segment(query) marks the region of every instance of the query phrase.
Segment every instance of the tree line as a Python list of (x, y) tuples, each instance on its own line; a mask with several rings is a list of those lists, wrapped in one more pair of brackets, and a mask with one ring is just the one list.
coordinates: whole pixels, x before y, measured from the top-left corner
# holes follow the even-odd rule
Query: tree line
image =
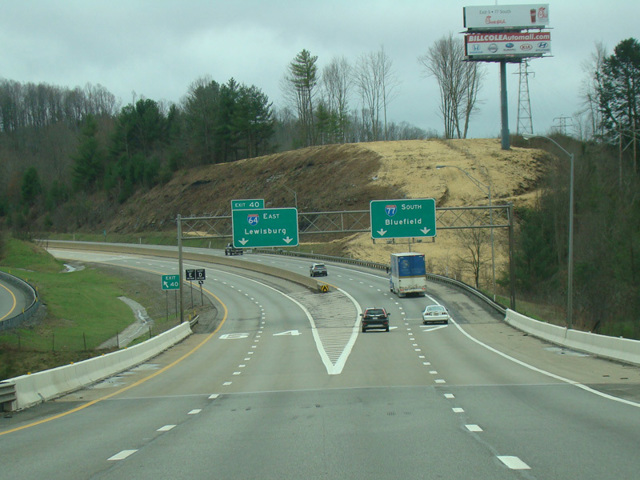
[[(550, 137), (574, 156), (575, 193), (574, 222), (573, 317), (578, 328), (628, 338), (640, 338), (640, 176), (636, 144), (640, 117), (640, 42), (632, 38), (621, 41), (610, 55), (598, 44), (588, 72), (583, 93), (586, 108), (581, 113), (589, 119), (583, 132), (590, 137), (581, 140), (556, 134)], [(543, 191), (535, 207), (518, 209), (519, 232), (517, 242), (516, 266), (519, 293), (541, 303), (560, 306), (565, 315), (568, 290), (568, 234), (570, 163), (567, 153), (561, 151), (544, 138), (535, 140), (535, 147), (548, 149), (556, 155), (558, 162), (552, 165), (543, 184)], [(516, 146), (529, 146), (520, 139)]]
[[(178, 169), (231, 161), (304, 146), (361, 141), (423, 138), (433, 135), (405, 123), (388, 122), (387, 109), (400, 84), (384, 48), (360, 56), (353, 65), (343, 57), (335, 57), (321, 71), (312, 52), (301, 50), (288, 65), (281, 84), (286, 103), (278, 109), (258, 87), (241, 84), (232, 78), (223, 84), (206, 77), (194, 81), (178, 105), (140, 98), (123, 107), (101, 85), (73, 89), (0, 80), (0, 220), (19, 231), (34, 227), (68, 231), (81, 227), (89, 228), (112, 213), (137, 190), (168, 181)], [(640, 218), (637, 139), (640, 92), (640, 46), (634, 38), (619, 43), (610, 55), (601, 44), (585, 67), (586, 77), (583, 87), (584, 109), (577, 114), (578, 138), (554, 137), (575, 155), (575, 223), (574, 316), (584, 328), (605, 332), (640, 336), (640, 292), (637, 279), (640, 265)], [(565, 153), (555, 150), (559, 163), (553, 166), (535, 207), (517, 209), (519, 227), (516, 261), (519, 294), (561, 306), (566, 298), (569, 169)], [(460, 54), (460, 42), (450, 35), (438, 41), (418, 60), (440, 85), (440, 110), (446, 138), (465, 137), (483, 75), (477, 64), (465, 64)], [(95, 192), (101, 192), (110, 201), (99, 207), (93, 202)], [(554, 148), (540, 139), (536, 146)]]
[[(391, 62), (382, 49), (378, 53), (361, 57), (360, 81), (362, 98), (368, 98), (367, 108), (349, 110), (349, 90), (354, 78), (346, 60), (333, 61), (320, 77), (315, 66), (316, 57), (303, 49), (288, 66), (283, 85), (289, 84), (294, 102), (278, 109), (258, 86), (241, 84), (232, 78), (222, 84), (206, 76), (195, 80), (179, 103), (172, 104), (142, 97), (124, 106), (102, 85), (89, 85), (72, 89), (44, 84), (22, 83), (0, 78), (0, 217), (5, 217), (8, 225), (21, 229), (31, 226), (69, 230), (102, 217), (92, 214), (91, 194), (102, 191), (114, 209), (139, 189), (149, 188), (168, 181), (176, 170), (195, 166), (234, 161), (305, 146), (368, 140), (425, 138), (426, 132), (405, 122), (386, 122), (386, 104), (391, 99), (396, 82), (391, 75)], [(319, 81), (326, 86), (321, 96), (314, 90)]]

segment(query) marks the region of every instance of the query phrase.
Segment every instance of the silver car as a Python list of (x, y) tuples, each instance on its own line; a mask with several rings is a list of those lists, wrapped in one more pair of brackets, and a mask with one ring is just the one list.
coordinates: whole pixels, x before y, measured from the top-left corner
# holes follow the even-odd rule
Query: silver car
[(445, 307), (441, 305), (427, 305), (422, 314), (423, 320), (423, 324), (436, 323), (441, 323), (448, 324), (449, 320), (449, 314)]

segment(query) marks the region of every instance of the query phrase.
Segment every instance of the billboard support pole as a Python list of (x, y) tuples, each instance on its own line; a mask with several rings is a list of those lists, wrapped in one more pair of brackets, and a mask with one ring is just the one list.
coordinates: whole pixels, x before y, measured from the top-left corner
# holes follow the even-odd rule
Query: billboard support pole
[(500, 60), (500, 69), (501, 113), (502, 126), (501, 135), (501, 144), (502, 150), (510, 150), (510, 144), (508, 120), (508, 103), (507, 90), (506, 67), (506, 60)]

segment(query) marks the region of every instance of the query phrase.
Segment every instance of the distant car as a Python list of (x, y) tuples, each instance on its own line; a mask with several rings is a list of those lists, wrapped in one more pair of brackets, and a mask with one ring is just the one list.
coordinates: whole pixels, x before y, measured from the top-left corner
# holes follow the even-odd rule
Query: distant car
[(423, 324), (436, 323), (441, 323), (448, 324), (449, 320), (449, 314), (445, 307), (441, 305), (427, 305), (422, 314), (423, 320)]
[(310, 275), (311, 277), (322, 276), (327, 276), (328, 274), (327, 269), (325, 265), (321, 263), (315, 263), (310, 266)]
[(366, 332), (367, 329), (372, 328), (379, 328), (384, 329), (389, 333), (389, 318), (391, 314), (387, 312), (384, 308), (368, 308), (361, 314), (362, 320), (362, 332)]
[(225, 255), (243, 255), (243, 249), (234, 247), (230, 242), (225, 248)]

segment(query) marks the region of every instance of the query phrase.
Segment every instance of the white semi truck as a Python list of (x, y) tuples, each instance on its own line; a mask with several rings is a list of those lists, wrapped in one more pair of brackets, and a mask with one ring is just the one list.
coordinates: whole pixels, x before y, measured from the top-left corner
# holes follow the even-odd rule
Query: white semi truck
[(396, 294), (400, 297), (404, 297), (408, 295), (413, 295), (426, 296), (426, 279), (425, 258), (424, 254), (408, 252), (410, 253), (392, 253), (390, 259), (390, 291)]

